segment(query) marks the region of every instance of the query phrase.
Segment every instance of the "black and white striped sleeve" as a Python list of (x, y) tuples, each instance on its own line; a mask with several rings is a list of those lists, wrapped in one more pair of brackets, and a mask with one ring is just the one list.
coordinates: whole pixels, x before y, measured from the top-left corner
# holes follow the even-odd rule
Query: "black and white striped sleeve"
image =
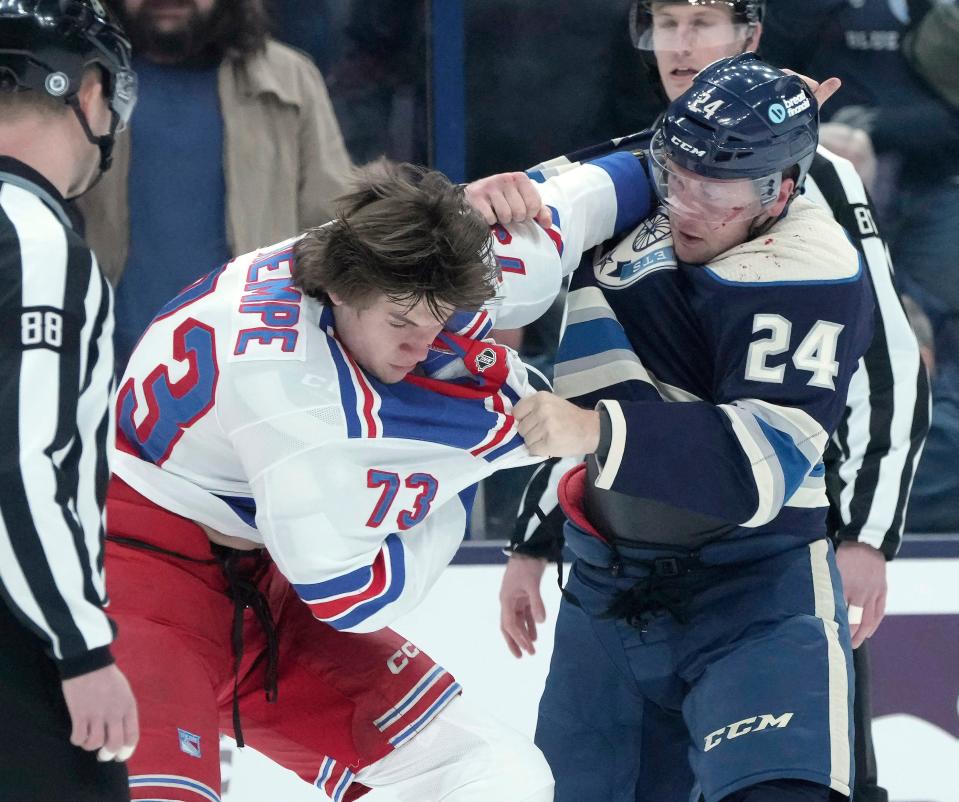
[(851, 163), (820, 148), (806, 183), (806, 196), (829, 209), (862, 251), (875, 293), (875, 335), (851, 382), (845, 415), (827, 451), (827, 487), (830, 503), (830, 531), (837, 540), (854, 540), (872, 545), (892, 560), (900, 546), (910, 488), (929, 426), (930, 400), (927, 374), (921, 362), (918, 345), (896, 290), (889, 252), (880, 235), (865, 188)]
[(0, 319), (0, 406), (4, 423), (0, 430), (0, 584), (5, 602), (23, 623), (45, 642), (64, 679), (109, 665), (113, 628), (103, 609), (106, 601), (103, 566), (104, 497), (108, 479), (107, 442), (113, 430), (109, 410), (113, 381), (112, 294), (91, 252), (33, 193), (10, 183), (0, 185)]
[(566, 518), (558, 502), (558, 487), (561, 477), (580, 460), (572, 458), (551, 458), (540, 464), (530, 478), (521, 499), (516, 521), (506, 550), (508, 554), (515, 553), (554, 561), (560, 559), (564, 544), (563, 526)]

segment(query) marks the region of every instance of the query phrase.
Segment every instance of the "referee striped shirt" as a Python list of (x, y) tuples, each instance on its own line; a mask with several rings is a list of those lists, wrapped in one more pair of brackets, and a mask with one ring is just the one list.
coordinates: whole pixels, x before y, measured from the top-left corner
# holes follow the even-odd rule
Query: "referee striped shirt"
[(901, 543), (908, 498), (930, 422), (930, 396), (927, 374), (921, 361), (918, 344), (896, 290), (889, 252), (879, 233), (863, 183), (851, 163), (820, 146), (805, 184), (806, 197), (829, 209), (863, 253), (875, 293), (874, 338), (850, 384), (845, 415), (825, 453), (827, 491), (830, 501), (829, 532), (838, 541), (860, 541), (881, 550), (888, 559), (893, 559)]
[(112, 293), (92, 254), (76, 231), (73, 219), (58, 191), (37, 172), (12, 158), (0, 157), (0, 388), (3, 424), (0, 428), (0, 591), (15, 615), (42, 640), (65, 679), (109, 665), (113, 628), (103, 609), (106, 602), (103, 565), (104, 501), (108, 478), (107, 443), (112, 434), (110, 399), (113, 382)]

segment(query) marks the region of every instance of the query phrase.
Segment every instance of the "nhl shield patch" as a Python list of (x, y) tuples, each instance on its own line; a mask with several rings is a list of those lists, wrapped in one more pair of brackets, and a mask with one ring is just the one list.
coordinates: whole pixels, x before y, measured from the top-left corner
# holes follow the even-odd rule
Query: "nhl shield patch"
[(180, 750), (186, 754), (193, 757), (200, 758), (201, 756), (200, 736), (178, 728), (178, 734)]
[(495, 349), (488, 347), (483, 349), (480, 353), (475, 356), (474, 366), (477, 372), (482, 373), (489, 368), (495, 365), (497, 361), (497, 355)]

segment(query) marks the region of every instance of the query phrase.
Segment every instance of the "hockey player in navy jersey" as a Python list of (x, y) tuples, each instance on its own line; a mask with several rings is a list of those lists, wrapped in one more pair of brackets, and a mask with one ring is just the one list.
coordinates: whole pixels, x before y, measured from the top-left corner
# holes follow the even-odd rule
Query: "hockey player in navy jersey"
[(555, 375), (555, 394), (539, 393), (518, 403), (515, 414), (531, 452), (545, 456), (590, 455), (561, 483), (566, 539), (577, 558), (566, 586), (536, 736), (557, 778), (556, 799), (660, 802), (817, 800), (849, 795), (852, 781), (852, 674), (849, 629), (833, 548), (826, 537), (823, 450), (843, 414), (849, 381), (872, 335), (872, 297), (860, 254), (826, 212), (798, 195), (817, 148), (818, 104), (803, 84), (746, 54), (710, 65), (669, 108), (649, 147), (650, 169), (662, 207), (631, 233), (599, 247), (573, 277)]
[[(898, 296), (888, 255), (863, 183), (851, 164), (819, 145), (802, 193), (834, 216), (861, 251), (876, 296), (874, 338), (850, 384), (845, 414), (824, 455), (829, 509), (826, 528), (837, 547), (837, 561), (850, 614), (856, 674), (856, 797), (867, 802), (885, 802), (886, 792), (878, 786), (875, 757), (872, 745), (867, 641), (882, 621), (886, 594), (886, 561), (894, 557), (900, 545), (910, 487), (929, 424), (929, 387), (916, 342)], [(643, 52), (652, 77), (661, 83), (665, 103), (685, 92), (697, 72), (715, 59), (758, 48), (762, 40), (765, 0), (633, 0), (629, 28), (634, 45)], [(566, 468), (563, 462), (533, 476), (510, 546), (512, 558), (502, 585), (502, 626), (507, 643), (516, 655), (534, 648), (537, 621), (545, 618), (539, 586), (546, 558), (555, 559), (562, 544), (562, 513), (556, 504), (555, 482)], [(540, 179), (579, 161), (620, 150), (647, 149), (653, 128), (541, 164), (530, 173)], [(546, 521), (540, 524), (538, 510), (546, 511)], [(824, 93), (816, 90), (821, 105)]]
[[(526, 369), (513, 352), (485, 338), (494, 324), (520, 326), (545, 311), (582, 252), (636, 224), (649, 204), (646, 177), (640, 161), (624, 153), (544, 184), (545, 221), (491, 230), (441, 174), (408, 168), (367, 175), (358, 191), (342, 199), (338, 219), (301, 237), (239, 257), (198, 280), (165, 306), (137, 344), (120, 384), (116, 408), (117, 444), (107, 505), (110, 609), (121, 630), (116, 656), (138, 694), (142, 740), (129, 766), (133, 799), (219, 800), (218, 732), (226, 732), (281, 763), (338, 802), (358, 798), (370, 787), (389, 786), (397, 798), (411, 802), (550, 802), (553, 778), (533, 744), (468, 708), (452, 675), (387, 626), (422, 600), (464, 537), (476, 482), (498, 469), (537, 461), (522, 442), (511, 410), (532, 391)], [(537, 254), (537, 271), (527, 271), (522, 253)]]

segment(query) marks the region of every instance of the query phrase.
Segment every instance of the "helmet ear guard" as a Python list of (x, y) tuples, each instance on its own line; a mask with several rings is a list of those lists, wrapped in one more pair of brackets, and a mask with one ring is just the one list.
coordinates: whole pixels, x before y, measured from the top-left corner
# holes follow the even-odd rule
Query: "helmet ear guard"
[[(137, 79), (131, 63), (131, 45), (123, 31), (99, 0), (0, 0), (0, 90), (5, 91), (36, 91), (61, 100), (73, 109), (88, 139), (101, 149), (101, 172), (108, 168), (115, 134), (128, 124), (137, 100)], [(94, 135), (80, 107), (77, 95), (85, 73), (90, 66), (99, 67), (103, 75), (104, 93), (113, 118), (110, 133), (99, 137)]]

